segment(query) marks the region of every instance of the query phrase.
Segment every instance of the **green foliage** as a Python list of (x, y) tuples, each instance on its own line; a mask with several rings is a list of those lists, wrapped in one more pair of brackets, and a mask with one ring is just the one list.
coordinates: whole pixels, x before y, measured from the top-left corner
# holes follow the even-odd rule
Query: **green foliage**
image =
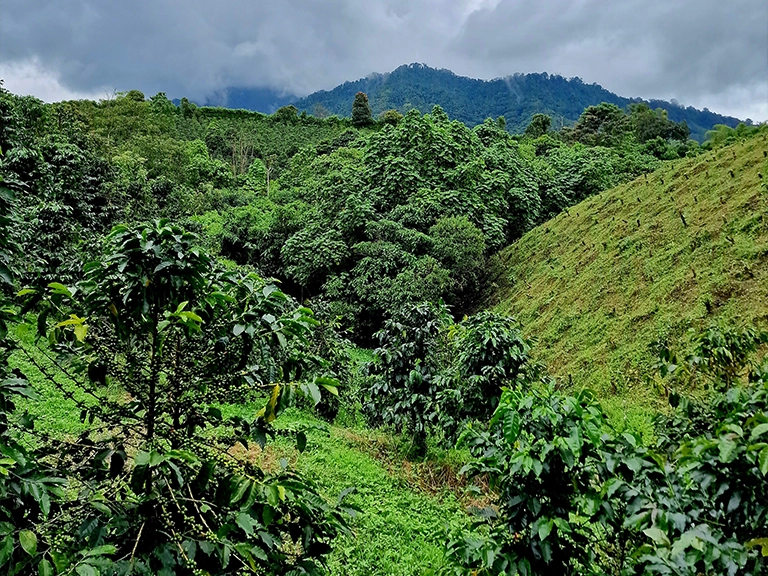
[[(47, 335), (60, 354), (59, 366), (95, 403), (79, 403), (81, 418), (93, 425), (80, 437), (84, 450), (71, 455), (91, 465), (79, 479), (88, 483), (88, 494), (72, 503), (58, 521), (56, 531), (74, 535), (61, 542), (46, 541), (55, 569), (97, 570), (184, 573), (196, 570), (221, 574), (249, 572), (318, 574), (332, 539), (346, 527), (339, 510), (327, 504), (312, 485), (288, 470), (272, 475), (246, 462), (232, 458), (203, 431), (207, 427), (224, 427), (232, 441), (265, 443), (273, 421), (300, 393), (319, 403), (321, 387), (336, 393), (333, 379), (302, 379), (313, 360), (291, 342), (302, 343), (303, 335), (316, 323), (310, 310), (296, 306), (288, 297), (256, 275), (216, 270), (208, 256), (194, 244), (197, 238), (161, 220), (150, 226), (116, 227), (108, 238), (104, 258), (85, 267), (84, 279), (72, 288), (52, 282), (49, 294), (26, 290), (25, 296), (43, 310), (37, 322), (42, 335)], [(247, 399), (261, 388), (269, 392), (266, 404), (253, 420), (223, 418), (215, 404), (224, 400)], [(302, 431), (295, 437), (301, 450), (307, 441)], [(108, 391), (116, 385), (124, 393), (116, 398)], [(93, 500), (108, 503), (91, 507)]]
[(38, 554), (38, 526), (43, 525), (59, 512), (59, 502), (64, 498), (64, 479), (37, 461), (41, 455), (31, 451), (19, 441), (19, 432), (33, 430), (34, 420), (26, 411), (17, 411), (16, 401), (21, 398), (36, 398), (35, 394), (21, 373), (10, 368), (8, 361), (15, 345), (7, 338), (9, 322), (18, 321), (17, 310), (6, 294), (16, 286), (11, 256), (19, 248), (11, 232), (15, 218), (13, 207), (16, 197), (14, 191), (0, 178), (0, 539), (0, 568), (9, 574), (34, 573), (40, 565), (42, 554)]
[[(749, 388), (736, 385), (712, 397), (706, 428), (696, 428), (684, 403), (677, 409), (674, 433), (681, 423), (691, 434), (661, 437), (655, 447), (644, 446), (634, 434), (618, 434), (607, 424), (601, 407), (587, 391), (571, 397), (556, 391), (552, 383), (506, 389), (488, 428), (469, 428), (463, 437), (476, 459), (464, 468), (471, 475), (487, 475), (499, 494), (495, 507), (485, 509), (474, 534), (453, 533), (447, 547), (455, 565), (454, 574), (669, 574), (760, 574), (766, 568), (764, 550), (768, 504), (764, 488), (768, 466), (768, 391), (763, 368), (754, 368)], [(728, 374), (725, 366), (714, 374)]]
[(725, 146), (746, 139), (759, 133), (761, 126), (749, 126), (743, 123), (739, 123), (736, 127), (732, 127), (725, 124), (718, 123), (710, 130), (706, 132), (706, 140), (702, 146), (706, 149), (710, 149)]
[(523, 337), (519, 327), (513, 318), (490, 312), (481, 312), (465, 319), (459, 324), (453, 337), (451, 362), (441, 374), (438, 397), (440, 427), (444, 435), (454, 441), (464, 425), (471, 422), (488, 422), (497, 408), (503, 387), (513, 383), (536, 368), (530, 364), (530, 345)]
[(352, 124), (357, 127), (363, 127), (368, 126), (373, 123), (373, 115), (369, 104), (367, 95), (362, 92), (358, 92), (355, 96), (352, 106)]
[(429, 233), (433, 243), (433, 253), (446, 269), (450, 270), (456, 293), (470, 295), (477, 293), (480, 282), (483, 277), (486, 247), (483, 233), (463, 215), (456, 217), (444, 217), (440, 219), (430, 228)]
[(451, 322), (445, 304), (423, 303), (408, 310), (400, 320), (390, 319), (377, 334), (380, 345), (374, 352), (374, 360), (368, 368), (372, 377), (368, 388), (365, 392), (364, 409), (371, 423), (391, 424), (406, 431), (413, 440), (413, 450), (417, 456), (422, 456), (426, 449), (427, 432), (436, 415), (435, 404), (437, 393), (436, 376), (446, 348), (444, 328)]
[(552, 120), (551, 117), (545, 114), (538, 113), (533, 115), (530, 123), (526, 128), (524, 132), (524, 136), (535, 139), (539, 138), (547, 134), (550, 129)]
[(385, 111), (381, 113), (379, 117), (382, 122), (389, 125), (396, 126), (402, 120), (403, 116), (401, 113), (394, 109), (390, 109)]
[[(301, 99), (295, 103), (299, 109), (311, 114), (316, 106), (341, 117), (349, 115), (349, 106), (356, 93), (362, 91), (368, 95), (374, 114), (378, 115), (387, 110), (395, 109), (404, 114), (414, 108), (423, 112), (430, 110), (435, 104), (440, 105), (448, 114), (469, 126), (481, 125), (487, 118), (505, 117), (507, 129), (514, 133), (522, 133), (536, 114), (546, 114), (553, 118), (556, 129), (573, 124), (586, 108), (606, 102), (624, 109), (636, 105), (638, 100), (617, 96), (598, 85), (585, 83), (578, 77), (570, 79), (545, 73), (517, 74), (488, 81), (459, 76), (448, 70), (435, 69), (422, 64), (415, 63), (401, 66), (385, 75), (374, 74), (352, 82), (347, 82), (329, 91), (320, 91)], [(735, 128), (739, 121), (735, 118), (659, 100), (650, 100), (647, 104), (650, 109), (664, 108), (671, 120), (679, 123), (686, 122), (694, 138), (700, 142), (705, 139), (705, 132), (717, 124), (726, 124)]]

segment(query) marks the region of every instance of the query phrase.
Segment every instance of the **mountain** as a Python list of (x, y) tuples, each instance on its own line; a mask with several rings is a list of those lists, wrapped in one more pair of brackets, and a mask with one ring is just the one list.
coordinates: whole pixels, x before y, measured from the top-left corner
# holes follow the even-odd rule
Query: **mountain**
[[(472, 126), (482, 123), (488, 117), (504, 116), (510, 131), (517, 134), (524, 131), (534, 113), (545, 113), (553, 116), (553, 127), (573, 123), (586, 107), (604, 102), (613, 103), (623, 108), (642, 99), (621, 97), (595, 84), (587, 84), (578, 78), (567, 79), (561, 76), (546, 74), (519, 74), (487, 81), (459, 76), (448, 70), (430, 68), (422, 64), (408, 64), (386, 74), (376, 74), (351, 82), (347, 82), (329, 91), (316, 92), (294, 102), (297, 108), (310, 114), (326, 113), (349, 117), (355, 93), (362, 91), (368, 95), (374, 115), (393, 108), (405, 113), (411, 107), (427, 113), (437, 103), (449, 116)], [(739, 123), (738, 119), (658, 100), (648, 100), (652, 108), (662, 108), (668, 111), (670, 119), (679, 122), (685, 120), (690, 128), (693, 138), (703, 142), (705, 132), (718, 123), (734, 127)]]
[[(237, 87), (230, 87), (207, 96), (205, 99), (197, 99), (193, 101), (197, 106), (222, 107), (233, 109), (242, 109), (260, 112), (266, 114), (272, 114), (281, 107), (290, 104), (298, 98), (296, 95), (266, 87), (253, 88)], [(180, 99), (174, 99), (173, 103), (178, 106)]]
[(658, 171), (589, 198), (529, 232), (500, 254), (495, 292), (487, 305), (518, 318), (527, 336), (537, 338), (536, 351), (552, 373), (573, 380), (575, 386), (591, 388), (602, 398), (615, 398), (614, 410), (628, 414), (632, 407), (652, 408), (659, 398), (647, 378), (654, 373), (655, 341), (668, 341), (673, 349), (688, 352), (687, 328), (706, 329), (713, 321), (733, 325), (753, 325), (768, 320), (768, 225), (763, 215), (768, 209), (768, 129), (750, 138), (705, 154), (668, 163)]

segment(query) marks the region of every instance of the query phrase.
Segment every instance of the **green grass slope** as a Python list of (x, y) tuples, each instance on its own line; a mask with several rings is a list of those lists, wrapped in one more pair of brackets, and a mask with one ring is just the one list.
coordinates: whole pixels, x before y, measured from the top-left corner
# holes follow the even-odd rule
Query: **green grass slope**
[(768, 149), (768, 129), (749, 139), (693, 158), (670, 162), (658, 171), (591, 198), (532, 231), (501, 253), (498, 286), (488, 305), (517, 317), (527, 336), (538, 339), (535, 351), (555, 375), (573, 380), (573, 386), (592, 388), (605, 400), (609, 412), (629, 420), (644, 410), (662, 406), (649, 383), (655, 358), (651, 345), (659, 338), (685, 348), (687, 329), (705, 327), (714, 322), (763, 323), (768, 316)]

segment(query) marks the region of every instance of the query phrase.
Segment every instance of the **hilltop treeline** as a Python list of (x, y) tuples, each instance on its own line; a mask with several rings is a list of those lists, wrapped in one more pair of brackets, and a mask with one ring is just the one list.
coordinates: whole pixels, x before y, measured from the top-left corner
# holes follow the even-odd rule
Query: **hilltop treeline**
[[(472, 127), (481, 123), (488, 117), (505, 116), (511, 133), (522, 132), (536, 113), (543, 113), (552, 116), (557, 127), (572, 125), (586, 108), (606, 102), (624, 109), (643, 101), (619, 96), (596, 84), (585, 83), (579, 78), (568, 78), (548, 73), (518, 74), (487, 81), (459, 76), (448, 70), (436, 69), (420, 64), (402, 65), (389, 74), (374, 74), (359, 80), (345, 83), (329, 91), (318, 91), (295, 102), (296, 107), (311, 114), (348, 116), (350, 103), (356, 92), (363, 91), (369, 95), (374, 113), (377, 115), (394, 108), (402, 113), (414, 108), (424, 112), (439, 104), (450, 117), (461, 121)], [(706, 132), (717, 124), (723, 124), (735, 129), (739, 119), (659, 100), (651, 100), (646, 103), (654, 109), (663, 108), (672, 120), (687, 123), (695, 139), (702, 143), (706, 138)], [(240, 105), (249, 101), (240, 94)], [(253, 100), (258, 103), (258, 90)]]

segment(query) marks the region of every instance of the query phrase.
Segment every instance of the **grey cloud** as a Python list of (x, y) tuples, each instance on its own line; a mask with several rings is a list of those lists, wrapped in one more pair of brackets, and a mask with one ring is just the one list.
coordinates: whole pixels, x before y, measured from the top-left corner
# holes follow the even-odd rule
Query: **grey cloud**
[(457, 58), (466, 58), (467, 67), (479, 66), (489, 75), (503, 75), (510, 71), (541, 71), (580, 76), (590, 82), (595, 81), (614, 91), (631, 96), (678, 98), (682, 101), (696, 100), (701, 94), (716, 95), (735, 86), (751, 87), (768, 84), (768, 4), (763, 0), (739, 0), (724, 2), (718, 0), (650, 1), (560, 0), (503, 0), (493, 8), (476, 11), (468, 18), (450, 46), (451, 53)]
[(541, 71), (585, 78), (624, 95), (672, 98), (717, 109), (717, 103), (738, 100), (750, 105), (764, 84), (768, 91), (768, 4), (763, 0), (620, 0), (369, 0), (295, 0), (291, 1), (233, 0), (212, 3), (207, 0), (135, 0), (126, 3), (107, 0), (0, 0), (0, 66), (33, 60), (56, 75), (66, 90), (89, 92), (105, 86), (199, 97), (230, 85), (271, 87), (302, 94), (377, 72), (386, 72), (401, 64), (418, 61), (471, 76), (489, 78), (518, 72)]
[(121, 3), (95, 0), (5, 0), (0, 25), (0, 60), (10, 62), (37, 57), (46, 66), (57, 71), (66, 87), (85, 90), (104, 85), (198, 95), (228, 85), (255, 85), (279, 87), (300, 92), (332, 87), (339, 82), (396, 66), (418, 55), (427, 56), (457, 25), (461, 3), (453, 2), (454, 9), (430, 0), (362, 3), (352, 0), (277, 2), (232, 1), (214, 4), (204, 0), (137, 0)]

